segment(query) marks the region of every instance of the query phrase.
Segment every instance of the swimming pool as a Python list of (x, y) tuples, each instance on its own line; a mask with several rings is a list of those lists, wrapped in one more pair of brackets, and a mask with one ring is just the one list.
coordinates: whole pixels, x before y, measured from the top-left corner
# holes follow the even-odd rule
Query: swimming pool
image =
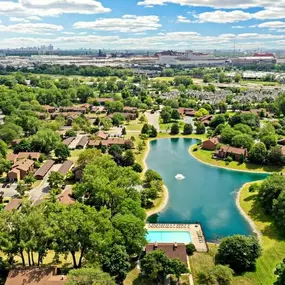
[(148, 230), (148, 232), (146, 238), (149, 243), (156, 243), (154, 242), (161, 243), (171, 243), (175, 242), (179, 243), (183, 243), (187, 244), (191, 242), (192, 240), (191, 235), (189, 231), (166, 231), (152, 230)]

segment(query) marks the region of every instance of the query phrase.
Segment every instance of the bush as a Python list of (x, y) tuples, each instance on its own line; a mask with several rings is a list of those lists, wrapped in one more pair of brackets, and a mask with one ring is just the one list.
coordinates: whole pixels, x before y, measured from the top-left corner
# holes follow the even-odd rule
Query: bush
[(194, 147), (193, 149), (193, 153), (194, 152), (198, 151), (198, 147)]
[(186, 245), (186, 251), (188, 256), (193, 255), (193, 254), (196, 250), (195, 245), (192, 243), (190, 243)]
[(256, 183), (254, 184), (252, 184), (249, 188), (249, 192), (255, 192), (259, 190), (260, 188), (260, 186)]
[(176, 135), (179, 134), (179, 128), (178, 124), (174, 123), (171, 128), (171, 133), (172, 135)]
[(133, 170), (136, 172), (141, 173), (143, 170), (142, 166), (140, 164), (136, 163), (133, 165)]
[(225, 160), (226, 162), (231, 163), (233, 160), (234, 159), (230, 156), (228, 156)]

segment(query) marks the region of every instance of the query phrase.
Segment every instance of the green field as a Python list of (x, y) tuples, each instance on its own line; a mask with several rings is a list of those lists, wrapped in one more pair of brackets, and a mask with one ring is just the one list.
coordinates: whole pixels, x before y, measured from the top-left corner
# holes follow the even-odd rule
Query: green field
[(258, 165), (250, 163), (246, 163), (240, 164), (239, 162), (233, 161), (229, 163), (229, 164), (222, 160), (217, 160), (212, 158), (213, 151), (203, 150), (199, 146), (197, 152), (192, 150), (198, 146), (192, 146), (190, 149), (191, 154), (196, 158), (204, 162), (215, 166), (229, 168), (227, 169), (238, 170), (246, 171), (261, 172), (280, 172), (284, 171), (284, 167), (268, 165)]

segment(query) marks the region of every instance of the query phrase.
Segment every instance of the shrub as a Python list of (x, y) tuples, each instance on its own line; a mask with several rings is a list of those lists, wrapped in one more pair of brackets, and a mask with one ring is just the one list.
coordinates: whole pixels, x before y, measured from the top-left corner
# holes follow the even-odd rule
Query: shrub
[(198, 151), (198, 147), (194, 147), (193, 149), (193, 153), (194, 152)]
[(195, 245), (192, 243), (190, 243), (186, 245), (186, 251), (188, 256), (193, 255), (193, 254), (196, 250)]

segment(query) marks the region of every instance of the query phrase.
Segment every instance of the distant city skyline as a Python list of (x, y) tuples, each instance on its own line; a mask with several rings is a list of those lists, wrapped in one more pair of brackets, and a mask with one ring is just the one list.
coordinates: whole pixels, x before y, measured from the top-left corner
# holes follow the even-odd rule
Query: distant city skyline
[(196, 50), (229, 50), (233, 49), (242, 50), (285, 50), (285, 0), (275, 1), (263, 0), (115, 0), (6, 0), (0, 0), (0, 49), (25, 47), (46, 46), (51, 45), (61, 49), (68, 50), (84, 48), (114, 50), (164, 50), (168, 49), (181, 50), (191, 49)]

